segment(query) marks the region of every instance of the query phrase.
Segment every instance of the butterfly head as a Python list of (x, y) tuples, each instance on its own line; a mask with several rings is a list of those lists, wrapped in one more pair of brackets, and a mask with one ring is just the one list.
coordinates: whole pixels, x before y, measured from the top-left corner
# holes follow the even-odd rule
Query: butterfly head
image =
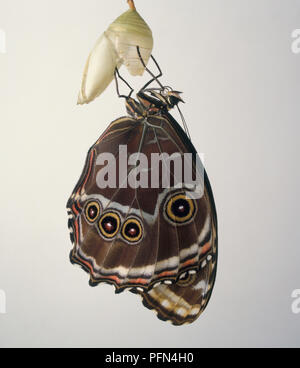
[(169, 110), (176, 106), (180, 102), (184, 103), (183, 99), (181, 97), (182, 92), (172, 90), (170, 87), (163, 87), (165, 88), (157, 91), (153, 90), (150, 90), (151, 95), (153, 96), (163, 103), (165, 107)]
[[(154, 89), (149, 89), (145, 90), (142, 97), (147, 98), (156, 106), (162, 108), (169, 110), (179, 104), (179, 102), (183, 102), (184, 103), (183, 99), (181, 97), (181, 93), (183, 92), (176, 91), (171, 88), (166, 86), (166, 87), (158, 89), (152, 88)], [(138, 95), (138, 96), (140, 100), (140, 95)]]
[(169, 87), (165, 87), (161, 88), (153, 88), (140, 91), (137, 95), (138, 101), (135, 100), (130, 97), (126, 99), (126, 107), (129, 115), (136, 117), (146, 117), (148, 114), (151, 115), (158, 113), (162, 111), (168, 111), (170, 110), (179, 104), (179, 102), (184, 102), (181, 96), (181, 92), (175, 91)]

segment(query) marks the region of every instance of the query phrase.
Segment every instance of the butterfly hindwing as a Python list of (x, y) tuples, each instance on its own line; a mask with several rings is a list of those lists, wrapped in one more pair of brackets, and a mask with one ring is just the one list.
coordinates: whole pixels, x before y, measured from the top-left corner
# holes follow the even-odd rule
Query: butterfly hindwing
[(206, 307), (210, 298), (215, 281), (217, 266), (217, 227), (216, 218), (212, 218), (212, 221), (209, 222), (210, 230), (206, 239), (204, 239), (204, 244), (201, 249), (199, 259), (199, 266), (196, 272), (192, 271), (182, 274), (180, 279), (175, 283), (171, 285), (162, 284), (157, 286), (149, 291), (139, 292), (143, 300), (143, 304), (148, 308), (156, 311), (158, 317), (163, 320), (172, 322), (175, 325), (181, 325), (191, 323), (199, 317)]

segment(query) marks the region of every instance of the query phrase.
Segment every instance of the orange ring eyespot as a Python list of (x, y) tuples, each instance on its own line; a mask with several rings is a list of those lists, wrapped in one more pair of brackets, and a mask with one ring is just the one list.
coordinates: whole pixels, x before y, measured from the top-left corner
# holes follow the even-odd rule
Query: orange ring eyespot
[(119, 231), (121, 222), (120, 217), (116, 212), (106, 212), (108, 213), (103, 214), (99, 221), (99, 228), (101, 233), (104, 238), (108, 239), (112, 239), (116, 236)]
[(167, 220), (172, 223), (179, 225), (183, 225), (187, 224), (191, 222), (195, 216), (197, 207), (196, 202), (185, 194), (181, 193), (173, 196), (169, 198), (166, 202), (164, 210), (164, 214)]
[(85, 212), (85, 216), (88, 222), (93, 223), (96, 221), (100, 213), (101, 208), (99, 203), (96, 201), (91, 201), (86, 205)]
[(144, 234), (144, 232), (142, 224), (140, 220), (134, 217), (127, 219), (124, 223), (122, 227), (122, 236), (126, 242), (130, 243), (131, 244), (137, 244), (142, 238)]

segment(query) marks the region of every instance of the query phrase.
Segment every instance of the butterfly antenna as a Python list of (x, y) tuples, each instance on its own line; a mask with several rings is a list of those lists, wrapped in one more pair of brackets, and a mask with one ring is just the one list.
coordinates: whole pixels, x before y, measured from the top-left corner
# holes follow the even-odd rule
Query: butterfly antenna
[[(119, 98), (123, 98), (127, 99), (127, 98), (131, 97), (132, 94), (134, 90), (129, 84), (120, 74), (118, 68), (116, 68), (115, 71), (114, 75), (115, 79), (116, 86), (116, 90)], [(118, 78), (124, 82), (131, 91), (130, 92), (128, 96), (120, 94), (119, 87)]]
[(183, 114), (180, 109), (178, 105), (176, 105), (179, 113), (182, 120), (185, 132), (190, 140), (191, 140), (191, 138), (187, 124)]

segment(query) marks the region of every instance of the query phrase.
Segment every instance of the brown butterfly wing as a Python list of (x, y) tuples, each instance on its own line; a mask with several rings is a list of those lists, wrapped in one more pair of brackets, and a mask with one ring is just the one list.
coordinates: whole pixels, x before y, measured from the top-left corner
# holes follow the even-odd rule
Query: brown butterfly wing
[[(69, 226), (74, 247), (71, 253), (71, 261), (80, 265), (89, 272), (91, 285), (96, 285), (101, 282), (107, 282), (115, 285), (117, 292), (129, 288), (143, 292), (144, 305), (157, 310), (159, 317), (170, 320), (175, 324), (180, 324), (194, 320), (204, 308), (210, 295), (216, 270), (217, 243), (216, 238), (216, 217), (212, 194), (206, 176), (203, 184), (204, 195), (200, 198), (192, 200), (195, 212), (192, 221), (182, 224), (172, 223), (166, 214), (166, 206), (174, 196), (181, 196), (186, 193), (191, 194), (191, 190), (174, 188), (151, 188), (147, 189), (115, 188), (100, 189), (97, 185), (97, 175), (102, 166), (97, 165), (97, 158), (100, 153), (111, 152), (120, 162), (119, 145), (127, 145), (129, 155), (140, 150), (151, 160), (151, 154), (165, 152), (169, 154), (191, 152), (195, 154), (195, 150), (174, 119), (168, 114), (161, 117), (149, 117), (146, 131), (142, 120), (122, 118), (113, 122), (89, 151), (83, 173), (68, 202)], [(113, 239), (106, 239), (101, 232), (99, 222), (108, 214), (120, 227), (128, 221), (137, 221), (144, 235), (138, 244), (129, 243), (120, 235), (121, 229)], [(97, 221), (91, 223), (87, 209), (91, 214), (98, 213)], [(189, 312), (183, 315), (182, 302), (191, 307)], [(172, 285), (158, 285), (162, 282), (173, 283)], [(194, 274), (181, 277), (191, 270)], [(205, 284), (205, 289), (200, 288)], [(174, 295), (180, 296), (179, 300)]]
[[(142, 297), (144, 306), (156, 312), (158, 317), (165, 321), (169, 321), (175, 325), (180, 325), (192, 323), (200, 316), (205, 309), (210, 299), (216, 277), (217, 265), (217, 229), (216, 218), (213, 217), (210, 223), (211, 228), (208, 243), (212, 244), (211, 248), (199, 258), (198, 268), (196, 272), (187, 272), (182, 279), (171, 285), (164, 284), (156, 286), (151, 290), (139, 293)], [(210, 196), (207, 192), (205, 195)]]
[[(204, 195), (198, 203), (200, 217), (195, 217), (194, 222), (198, 236), (198, 267), (194, 270), (181, 274), (175, 283), (168, 285), (164, 284), (155, 286), (153, 289), (139, 293), (142, 297), (144, 305), (148, 308), (156, 311), (158, 318), (170, 322), (175, 325), (181, 325), (191, 323), (197, 319), (202, 313), (209, 302), (215, 281), (217, 268), (217, 218), (213, 196), (209, 181), (205, 171), (204, 172)], [(167, 135), (179, 136), (180, 142), (184, 143), (186, 150), (195, 154), (195, 149), (175, 120), (168, 114), (163, 118), (168, 121), (167, 130), (176, 130), (174, 135), (169, 131)], [(191, 230), (185, 227), (181, 240), (184, 244), (191, 243), (187, 238)], [(166, 244), (170, 244), (167, 236)], [(203, 222), (203, 218), (206, 218), (206, 222)], [(199, 206), (202, 201), (202, 207)]]

